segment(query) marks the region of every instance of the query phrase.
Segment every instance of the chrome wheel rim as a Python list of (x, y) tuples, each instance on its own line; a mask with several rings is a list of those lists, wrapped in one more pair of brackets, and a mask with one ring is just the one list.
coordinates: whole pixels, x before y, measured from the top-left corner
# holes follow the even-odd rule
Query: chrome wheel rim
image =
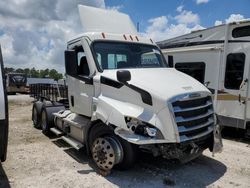
[(94, 161), (100, 169), (107, 170), (111, 170), (115, 164), (117, 164), (121, 162), (123, 158), (123, 152), (122, 147), (119, 141), (116, 139), (112, 137), (106, 137), (104, 138), (97, 138), (94, 142), (92, 146), (92, 156), (94, 160)]

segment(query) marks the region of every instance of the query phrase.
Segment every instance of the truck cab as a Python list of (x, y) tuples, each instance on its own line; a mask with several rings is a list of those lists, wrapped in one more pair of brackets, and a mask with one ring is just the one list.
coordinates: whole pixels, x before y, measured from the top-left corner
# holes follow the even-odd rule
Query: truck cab
[(1, 105), (0, 112), (0, 161), (3, 162), (6, 160), (7, 151), (8, 135), (8, 103), (7, 99), (6, 90), (5, 78), (3, 62), (1, 50), (1, 46), (0, 48), (0, 107)]
[[(208, 148), (213, 152), (214, 142), (214, 137), (216, 125), (216, 119), (213, 109), (211, 94), (207, 88), (194, 79), (174, 69), (169, 67), (160, 50), (152, 40), (141, 36), (137, 32), (128, 16), (117, 12), (83, 6), (79, 6), (81, 20), (86, 32), (69, 41), (65, 53), (65, 63), (68, 92), (69, 110), (63, 107), (50, 105), (41, 110), (41, 126), (44, 131), (50, 130), (59, 136), (63, 135), (63, 139), (77, 149), (85, 147), (97, 166), (103, 170), (110, 170), (115, 166), (123, 169), (129, 168), (135, 162), (137, 150), (142, 150), (150, 152), (155, 156), (162, 156), (169, 159), (175, 158), (179, 159), (194, 158), (200, 155), (202, 151)], [(89, 18), (93, 13), (96, 18)]]

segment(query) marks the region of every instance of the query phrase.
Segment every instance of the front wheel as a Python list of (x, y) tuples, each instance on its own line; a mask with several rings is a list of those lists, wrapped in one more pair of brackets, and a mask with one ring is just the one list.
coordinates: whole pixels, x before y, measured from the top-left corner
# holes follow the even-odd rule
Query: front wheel
[(111, 170), (114, 167), (116, 167), (124, 170), (129, 168), (134, 164), (136, 157), (136, 151), (134, 146), (116, 135), (114, 133), (113, 129), (104, 124), (97, 124), (92, 130), (90, 133), (89, 140), (90, 152), (91, 150), (92, 157), (96, 165), (101, 169), (107, 171)]

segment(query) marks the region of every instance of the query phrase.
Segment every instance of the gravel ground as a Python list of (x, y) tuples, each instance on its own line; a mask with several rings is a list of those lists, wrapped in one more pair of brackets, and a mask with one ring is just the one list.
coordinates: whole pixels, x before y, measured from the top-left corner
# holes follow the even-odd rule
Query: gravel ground
[(10, 117), (9, 143), (7, 161), (0, 165), (0, 187), (19, 187), (23, 188), (32, 187), (47, 187), (51, 188), (64, 187), (152, 187), (242, 187), (249, 187), (250, 183), (250, 149), (249, 140), (242, 140), (230, 137), (223, 140), (224, 144), (224, 150), (221, 154), (217, 154), (214, 158), (209, 151), (205, 151), (203, 155), (194, 161), (184, 165), (172, 161), (168, 161), (161, 159), (156, 159), (150, 156), (141, 156), (140, 159), (133, 169), (126, 171), (120, 171), (114, 170), (108, 177), (103, 177), (97, 174), (93, 169), (89, 157), (84, 152), (79, 152), (73, 149), (59, 138), (49, 138), (42, 134), (40, 130), (33, 128), (31, 120), (31, 115), (32, 101), (28, 96), (22, 95), (9, 96), (9, 103), (10, 107), (9, 111)]

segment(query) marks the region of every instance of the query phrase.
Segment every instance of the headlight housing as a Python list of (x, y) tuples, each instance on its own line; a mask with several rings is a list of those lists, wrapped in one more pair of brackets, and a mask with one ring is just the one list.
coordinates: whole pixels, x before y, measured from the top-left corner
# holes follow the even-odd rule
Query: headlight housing
[(127, 128), (132, 132), (139, 135), (150, 137), (156, 137), (160, 131), (156, 128), (148, 123), (142, 121), (136, 118), (129, 117), (125, 117), (125, 121), (127, 125)]

